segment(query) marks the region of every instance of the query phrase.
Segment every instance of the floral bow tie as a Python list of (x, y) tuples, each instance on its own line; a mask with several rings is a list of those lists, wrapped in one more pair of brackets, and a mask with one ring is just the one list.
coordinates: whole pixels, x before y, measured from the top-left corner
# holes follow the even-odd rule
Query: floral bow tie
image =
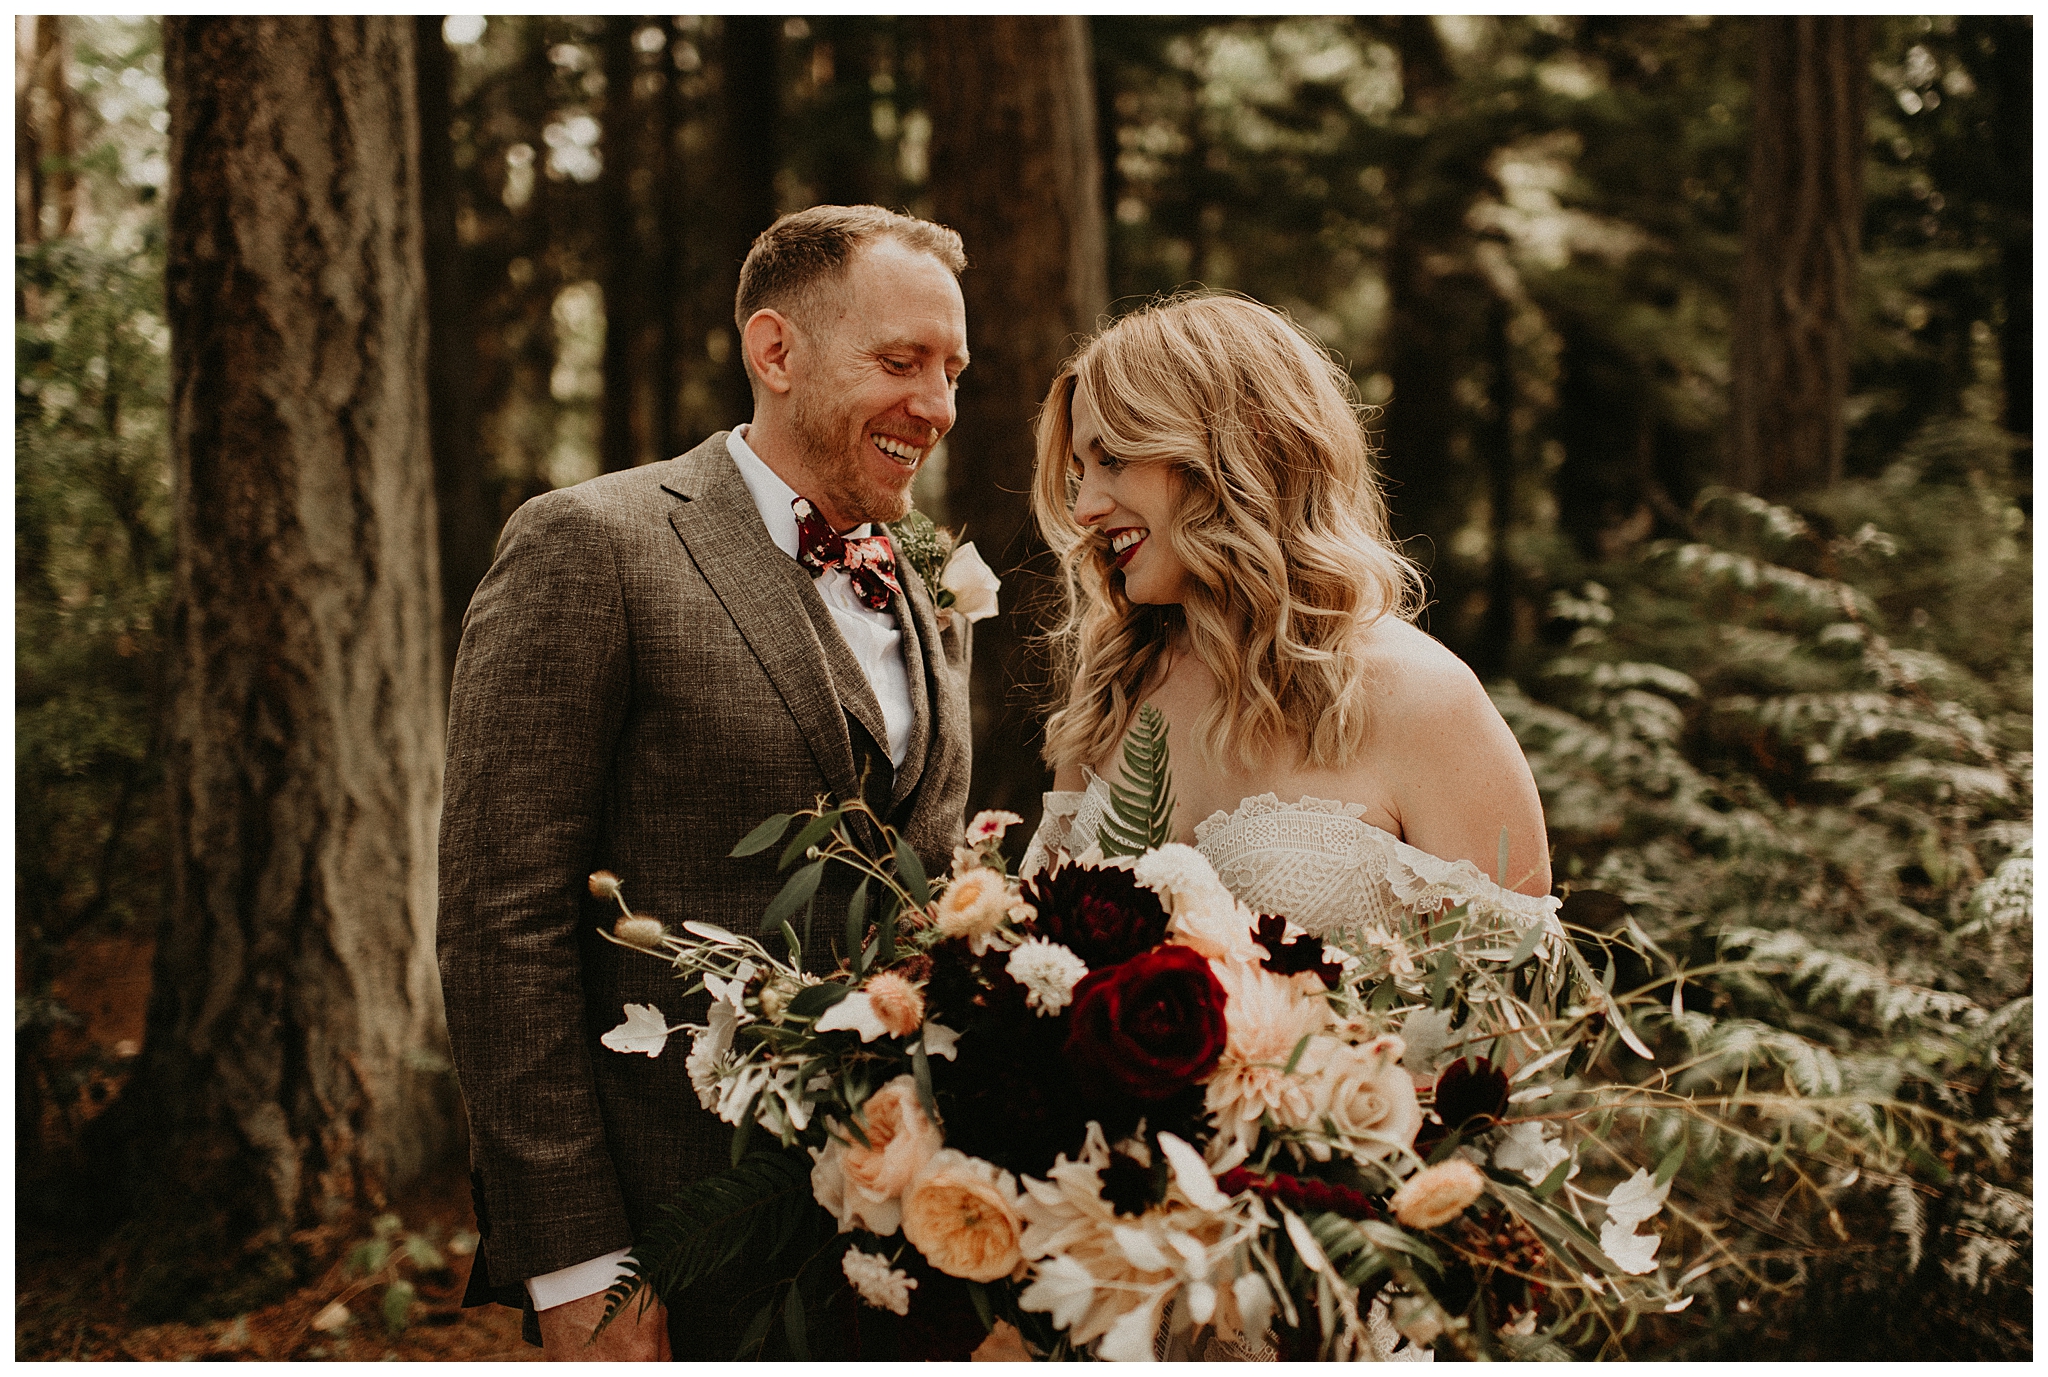
[(810, 501), (800, 496), (791, 504), (798, 521), (798, 560), (815, 578), (834, 566), (845, 568), (861, 601), (873, 611), (886, 610), (891, 596), (902, 591), (895, 575), (895, 558), (888, 537), (880, 535), (847, 538), (834, 531)]

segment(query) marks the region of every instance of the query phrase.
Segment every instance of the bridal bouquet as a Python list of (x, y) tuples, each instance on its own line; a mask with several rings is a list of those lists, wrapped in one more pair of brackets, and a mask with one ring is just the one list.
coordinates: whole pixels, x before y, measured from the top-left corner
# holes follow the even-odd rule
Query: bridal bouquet
[[(1482, 901), (1414, 916), (1410, 929), (1347, 950), (1238, 903), (1195, 849), (1165, 842), (1169, 798), (1162, 725), (1148, 713), (1132, 735), (1114, 811), (1094, 848), (1022, 879), (1009, 875), (999, 845), (1014, 814), (979, 814), (937, 883), (885, 828), (886, 854), (872, 857), (852, 840), (854, 803), (768, 819), (734, 850), (745, 856), (781, 843), (783, 867), (798, 867), (754, 937), (691, 921), (672, 934), (627, 909), (614, 876), (593, 876), (594, 891), (621, 899), (615, 940), (660, 954), (712, 998), (706, 1024), (672, 1029), (653, 1007), (634, 1005), (604, 1043), (618, 1052), (660, 1055), (672, 1033), (689, 1032), (688, 1073), (703, 1104), (735, 1127), (732, 1174), (691, 1187), (666, 1232), (641, 1242), (614, 1302), (647, 1285), (668, 1296), (735, 1256), (750, 1228), (765, 1251), (791, 1256), (809, 1210), (816, 1241), (755, 1320), (755, 1350), (776, 1319), (800, 1358), (834, 1292), (907, 1319), (965, 1298), (973, 1321), (954, 1356), (1015, 1357), (1147, 1360), (1160, 1356), (1387, 1357), (1400, 1346), (1447, 1343), (1472, 1356), (1561, 1356), (1553, 1337), (1686, 1305), (1651, 1229), (1679, 1160), (1640, 1166), (1603, 1143), (1601, 1098), (1574, 1078), (1608, 1036), (1634, 1037), (1554, 920), (1532, 923)], [(805, 971), (819, 877), (832, 864), (861, 872), (832, 975)]]

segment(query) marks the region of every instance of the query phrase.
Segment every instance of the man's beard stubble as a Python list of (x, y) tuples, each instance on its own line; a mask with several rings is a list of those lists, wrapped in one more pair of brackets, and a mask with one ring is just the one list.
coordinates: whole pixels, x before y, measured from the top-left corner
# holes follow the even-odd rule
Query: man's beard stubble
[(910, 488), (914, 475), (906, 474), (899, 488), (877, 482), (863, 452), (869, 444), (864, 426), (857, 428), (849, 443), (844, 415), (836, 416), (806, 400), (795, 405), (790, 425), (805, 452), (805, 463), (821, 485), (821, 492), (805, 495), (840, 512), (853, 514), (854, 522), (894, 522), (904, 516), (911, 507)]

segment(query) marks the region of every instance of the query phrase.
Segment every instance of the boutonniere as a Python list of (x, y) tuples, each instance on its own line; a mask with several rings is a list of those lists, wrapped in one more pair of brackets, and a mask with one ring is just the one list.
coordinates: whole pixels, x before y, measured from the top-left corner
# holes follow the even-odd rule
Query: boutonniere
[(957, 543), (954, 534), (936, 525), (928, 516), (913, 509), (888, 528), (902, 561), (918, 573), (942, 619), (948, 614), (958, 614), (971, 624), (999, 611), (998, 598), (1001, 583), (970, 542)]

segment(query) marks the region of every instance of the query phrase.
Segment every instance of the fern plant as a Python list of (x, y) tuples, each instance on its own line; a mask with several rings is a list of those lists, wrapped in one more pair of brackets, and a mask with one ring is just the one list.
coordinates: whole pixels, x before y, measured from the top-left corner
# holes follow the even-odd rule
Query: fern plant
[(1135, 856), (1171, 841), (1173, 801), (1165, 717), (1155, 706), (1142, 705), (1124, 742), (1122, 775), (1111, 787), (1112, 808), (1098, 828), (1098, 844), (1104, 857)]
[[(1565, 888), (1612, 894), (1610, 927), (1639, 947), (1638, 974), (1669, 1001), (1638, 1027), (1658, 1051), (1656, 1066), (1615, 1068), (1730, 1107), (1717, 1117), (1648, 1107), (1616, 1129), (1689, 1150), (1684, 1176), (1700, 1225), (1768, 1262), (1725, 1270), (1698, 1313), (1650, 1323), (1639, 1340), (1644, 1356), (1745, 1356), (1757, 1330), (1800, 1337), (1774, 1356), (2014, 1356), (2027, 1344), (2025, 1242), (2031, 1233), (2031, 570), (2003, 440), (1965, 421), (1927, 430), (1885, 476), (1842, 484), (1793, 508), (1726, 491), (1703, 496), (1687, 539), (1658, 544), (1552, 604), (1564, 647), (1523, 684), (1495, 691), (1539, 778)], [(1911, 1309), (1874, 1305), (1885, 1293), (1917, 1297)]]

